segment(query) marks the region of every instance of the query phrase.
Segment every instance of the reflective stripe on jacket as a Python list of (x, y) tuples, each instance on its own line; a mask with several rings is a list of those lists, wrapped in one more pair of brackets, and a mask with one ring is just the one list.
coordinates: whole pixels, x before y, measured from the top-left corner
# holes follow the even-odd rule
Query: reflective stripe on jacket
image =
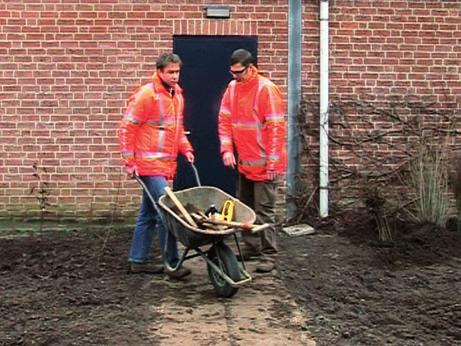
[(221, 155), (225, 152), (233, 152), (235, 146), (238, 156), (238, 170), (250, 180), (263, 181), (268, 179), (268, 172), (272, 171), (277, 174), (284, 174), (286, 167), (286, 112), (282, 94), (277, 86), (267, 78), (259, 75), (256, 67), (251, 67), (249, 71), (251, 74), (248, 80), (242, 82), (230, 81), (222, 99), (219, 117), (219, 135), (221, 146)]
[(127, 109), (119, 127), (118, 137), (123, 161), (125, 165), (136, 169), (139, 175), (160, 175), (169, 178), (173, 178), (176, 171), (176, 161), (179, 150), (184, 154), (189, 151), (193, 151), (191, 146), (184, 133), (183, 120), (184, 101), (181, 88), (176, 85), (173, 96), (168, 92), (157, 74), (153, 73), (152, 82), (140, 87), (129, 97)]

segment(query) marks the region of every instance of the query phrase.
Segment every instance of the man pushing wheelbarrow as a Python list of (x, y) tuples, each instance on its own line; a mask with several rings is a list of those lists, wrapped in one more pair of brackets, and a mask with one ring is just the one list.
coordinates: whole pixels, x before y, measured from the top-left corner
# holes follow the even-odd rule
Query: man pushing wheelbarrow
[[(131, 96), (128, 101), (128, 106), (120, 125), (118, 135), (124, 164), (129, 177), (133, 178), (136, 174), (144, 184), (145, 188), (140, 209), (137, 217), (129, 255), (129, 271), (133, 273), (160, 273), (164, 271), (164, 265), (152, 262), (152, 256), (151, 245), (157, 231), (164, 263), (170, 264), (167, 268), (175, 267), (179, 260), (177, 245), (174, 236), (166, 237), (167, 233), (159, 214), (148, 194), (152, 196), (155, 202), (164, 194), (164, 189), (168, 184), (168, 180), (174, 177), (176, 170), (176, 159), (179, 151), (183, 154), (190, 163), (194, 161), (193, 150), (184, 133), (183, 122), (184, 99), (182, 95), (182, 91), (178, 84), (181, 65), (181, 59), (176, 54), (166, 53), (157, 58), (156, 70), (150, 82), (138, 88)], [(178, 278), (191, 274), (191, 270), (183, 266), (176, 271), (166, 270), (167, 275)], [(168, 248), (167, 255), (163, 252)]]
[[(163, 261), (167, 272), (173, 273), (181, 269), (184, 261), (200, 256), (207, 263), (208, 275), (218, 295), (224, 297), (232, 297), (242, 285), (248, 282), (252, 279), (246, 268), (244, 260), (239, 263), (235, 254), (225, 242), (229, 238), (233, 238), (239, 255), (242, 256), (236, 232), (249, 232), (253, 233), (262, 231), (271, 225), (255, 225), (256, 216), (253, 210), (230, 195), (215, 187), (209, 186), (201, 186), (196, 173), (198, 186), (173, 193), (169, 187), (164, 188), (166, 195), (159, 198), (158, 203), (149, 193), (147, 187), (139, 177), (136, 178), (147, 194), (162, 220), (163, 224), (168, 231), (165, 235), (167, 241), (173, 235), (185, 248), (174, 268), (168, 261)], [(214, 215), (205, 213), (211, 204), (216, 211), (222, 210), (221, 214)], [(232, 215), (233, 221), (226, 220), (223, 216), (228, 208), (232, 208)], [(165, 248), (163, 252), (164, 258), (169, 258), (169, 249)], [(230, 203), (231, 207), (225, 208)], [(191, 165), (195, 172), (195, 166)]]
[[(281, 103), (276, 99), (279, 95), (278, 89), (266, 79), (252, 81), (257, 90), (253, 104), (255, 112), (261, 112), (261, 120), (252, 113), (249, 117), (260, 122), (254, 125), (263, 133), (257, 134), (256, 142), (262, 141), (268, 145), (267, 152), (261, 151), (261, 160), (266, 166), (252, 169), (258, 179), (243, 189), (241, 176), (239, 184), (239, 195), (254, 206), (257, 212), (237, 199), (215, 187), (199, 186), (174, 193), (168, 188), (167, 180), (173, 178), (176, 170), (176, 157), (180, 151), (194, 170), (199, 185), (198, 175), (193, 165), (194, 157), (193, 150), (184, 133), (183, 122), (184, 99), (178, 83), (181, 60), (177, 55), (169, 53), (160, 56), (157, 62), (157, 70), (151, 82), (142, 86), (130, 97), (128, 108), (119, 128), (119, 140), (125, 167), (130, 178), (135, 178), (143, 188), (143, 197), (134, 232), (129, 256), (130, 272), (160, 273), (164, 271), (172, 277), (181, 278), (192, 272), (182, 264), (185, 260), (200, 256), (206, 261), (209, 275), (213, 285), (220, 296), (229, 297), (235, 294), (240, 286), (252, 279), (246, 270), (244, 259), (248, 258), (248, 244), (253, 244), (251, 256), (263, 254), (263, 262), (255, 268), (262, 273), (274, 269), (274, 255), (276, 251), (274, 222), (275, 178), (283, 171), (285, 162), (284, 131), (278, 123), (284, 120)], [(233, 144), (239, 152), (241, 144), (228, 129), (239, 127), (228, 122), (227, 118), (234, 110), (228, 103), (229, 87), (224, 97), (220, 113), (220, 135), (224, 164), (233, 169), (236, 163), (232, 151)], [(152, 262), (151, 245), (156, 231), (158, 231), (163, 265)], [(258, 72), (249, 61), (243, 61), (236, 64), (251, 72), (247, 77), (256, 78)], [(213, 217), (204, 211), (212, 205), (221, 209), (222, 218)], [(224, 242), (229, 237), (234, 238), (240, 263), (234, 253)], [(251, 162), (239, 160), (239, 172), (248, 177), (246, 166), (254, 166)], [(246, 246), (241, 252), (236, 232), (243, 232)], [(176, 240), (180, 241), (185, 248), (183, 255), (179, 255)], [(262, 239), (262, 244), (250, 243), (248, 239)], [(257, 215), (260, 222), (271, 221), (262, 225), (255, 225)], [(261, 238), (253, 238), (256, 233), (262, 233)], [(194, 250), (194, 254), (188, 256), (189, 250)], [(236, 63), (231, 63), (231, 70)]]

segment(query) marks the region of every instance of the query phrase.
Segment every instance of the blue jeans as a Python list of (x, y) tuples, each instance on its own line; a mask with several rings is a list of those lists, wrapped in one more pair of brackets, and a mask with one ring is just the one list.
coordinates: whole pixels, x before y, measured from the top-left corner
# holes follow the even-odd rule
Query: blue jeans
[[(129, 257), (129, 262), (143, 263), (151, 261), (152, 257), (151, 249), (153, 240), (158, 232), (161, 254), (163, 259), (165, 260), (164, 254), (166, 233), (167, 231), (162, 223), (161, 219), (146, 192), (143, 191), (142, 203), (137, 217), (130, 250)], [(142, 176), (141, 179), (144, 183), (152, 196), (157, 202), (164, 193), (164, 188), (168, 185), (165, 177), (161, 176)], [(175, 264), (179, 259), (176, 238), (169, 232), (168, 237), (167, 260), (169, 264)]]

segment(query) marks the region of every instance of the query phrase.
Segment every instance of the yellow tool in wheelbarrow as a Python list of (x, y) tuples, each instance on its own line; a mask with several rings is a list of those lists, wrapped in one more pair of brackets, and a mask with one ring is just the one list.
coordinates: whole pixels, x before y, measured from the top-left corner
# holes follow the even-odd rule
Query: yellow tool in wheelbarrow
[(225, 201), (221, 212), (222, 220), (230, 222), (233, 218), (235, 203), (234, 201), (229, 199)]

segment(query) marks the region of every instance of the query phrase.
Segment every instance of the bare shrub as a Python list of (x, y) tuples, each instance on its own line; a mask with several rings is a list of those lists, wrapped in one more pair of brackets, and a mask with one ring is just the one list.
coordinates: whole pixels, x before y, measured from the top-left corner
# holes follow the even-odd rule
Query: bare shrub
[(33, 168), (33, 175), (37, 180), (37, 186), (33, 186), (30, 190), (30, 194), (33, 194), (38, 202), (40, 215), (40, 226), (39, 230), (41, 233), (42, 229), (44, 220), (48, 205), (51, 206), (49, 199), (50, 192), (49, 185), (44, 176), (48, 173), (45, 167), (40, 167), (37, 163), (33, 163), (32, 170)]
[[(330, 212), (332, 216), (362, 207), (368, 210), (370, 218), (375, 220), (380, 238), (387, 239), (392, 235), (390, 224), (395, 220), (407, 222), (409, 213), (417, 216), (417, 203), (428, 203), (428, 197), (420, 193), (432, 193), (432, 204), (437, 200), (441, 209), (437, 213), (441, 219), (451, 204), (442, 204), (442, 197), (446, 197), (446, 175), (442, 174), (442, 168), (447, 166), (446, 152), (453, 150), (460, 143), (456, 139), (460, 134), (456, 109), (442, 109), (437, 105), (412, 95), (391, 97), (382, 100), (364, 95), (355, 100), (336, 100), (331, 103), (329, 109), (329, 156), (329, 184)], [(301, 208), (298, 219), (314, 219), (313, 213), (316, 208), (318, 179), (319, 153), (318, 139), (319, 135), (318, 103), (314, 101), (302, 101), (298, 120), (303, 148), (302, 165), (303, 169), (299, 177), (303, 187), (296, 197), (296, 204)], [(416, 190), (411, 173), (421, 149), (425, 146), (439, 149), (438, 165), (436, 171), (432, 165), (430, 178), (427, 171), (424, 176), (424, 184), (432, 184), (431, 188)], [(366, 204), (376, 198), (375, 191), (379, 191), (379, 198), (384, 201), (379, 208), (371, 208)]]
[(391, 229), (388, 222), (386, 212), (386, 199), (382, 197), (382, 187), (373, 186), (366, 189), (365, 198), (365, 202), (368, 211), (372, 216), (375, 222), (378, 233), (378, 238), (380, 241), (387, 242), (392, 241), (393, 237)]
[(450, 160), (452, 164), (449, 176), (449, 185), (454, 196), (456, 201), (456, 215), (452, 216), (448, 218), (445, 227), (450, 230), (461, 232), (461, 152), (457, 151), (459, 152), (454, 152)]

